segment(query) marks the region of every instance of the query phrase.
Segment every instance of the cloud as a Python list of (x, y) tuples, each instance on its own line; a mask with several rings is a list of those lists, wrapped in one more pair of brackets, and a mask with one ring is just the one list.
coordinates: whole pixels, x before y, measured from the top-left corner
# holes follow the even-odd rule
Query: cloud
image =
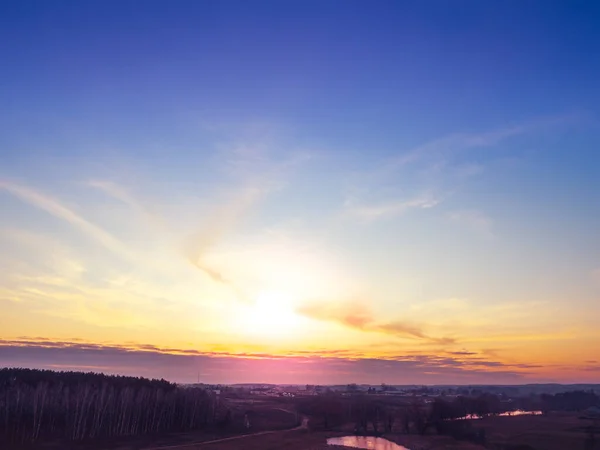
[(400, 321), (394, 321), (376, 325), (372, 328), (373, 330), (399, 336), (407, 336), (428, 341), (435, 344), (446, 345), (454, 344), (456, 340), (454, 338), (446, 337), (433, 337), (425, 334), (421, 328), (413, 324)]
[[(51, 318), (50, 323), (54, 322), (57, 318), (73, 320), (88, 325), (106, 327), (111, 328), (117, 326), (123, 329), (131, 329), (147, 327), (164, 318), (167, 313), (155, 299), (136, 297), (126, 290), (90, 289), (59, 278), (41, 277), (19, 277), (18, 282), (22, 285), (15, 289), (0, 289), (0, 301), (5, 300), (17, 299), (24, 303), (23, 308), (31, 317), (42, 313), (46, 321)], [(21, 325), (26, 327), (31, 324)]]
[[(242, 137), (226, 144), (219, 153), (222, 169), (232, 181), (233, 188), (227, 187), (228, 193), (220, 196), (218, 206), (206, 214), (202, 223), (197, 226), (197, 230), (184, 239), (181, 249), (183, 255), (190, 263), (216, 281), (227, 285), (235, 290), (239, 297), (245, 297), (245, 295), (233, 280), (221, 270), (208, 264), (207, 257), (210, 251), (223, 242), (226, 236), (236, 231), (246, 218), (250, 216), (270, 193), (282, 189), (288, 181), (292, 171), (313, 157), (310, 153), (302, 151), (288, 151), (283, 158), (276, 158), (273, 151), (273, 127), (267, 123), (258, 123), (233, 133), (242, 132)], [(216, 127), (231, 131), (229, 125), (221, 125)]]
[[(232, 283), (219, 271), (202, 262), (201, 258), (210, 247), (219, 241), (224, 234), (231, 230), (244, 209), (248, 207), (253, 197), (246, 192), (244, 196), (240, 196), (233, 202), (220, 210), (208, 215), (209, 219), (202, 230), (195, 233), (187, 238), (182, 247), (182, 251), (185, 258), (215, 282), (233, 287)], [(86, 183), (92, 187), (98, 189), (113, 198), (125, 204), (145, 218), (152, 227), (158, 231), (165, 231), (165, 224), (160, 218), (152, 214), (136, 199), (125, 189), (112, 181), (102, 180), (93, 180)]]
[[(233, 231), (242, 221), (244, 217), (258, 201), (266, 191), (256, 186), (246, 186), (237, 190), (219, 206), (205, 214), (206, 219), (196, 232), (192, 233), (184, 239), (179, 250), (185, 260), (189, 262), (196, 268), (213, 281), (233, 290), (237, 297), (241, 299), (245, 296), (240, 288), (219, 269), (208, 264), (205, 259), (210, 250), (220, 243), (227, 234)], [(90, 186), (127, 205), (142, 217), (157, 232), (161, 233), (167, 231), (166, 222), (159, 216), (150, 212), (142, 203), (135, 198), (124, 188), (116, 183), (106, 180), (93, 180), (86, 183)]]
[(493, 228), (493, 220), (483, 212), (476, 210), (462, 210), (460, 211), (455, 211), (448, 214), (448, 218), (453, 222), (464, 226), (476, 233), (486, 237), (494, 237)]
[(528, 368), (515, 367), (495, 361), (481, 360), (469, 360), (425, 354), (415, 355), (399, 355), (383, 358), (349, 357), (342, 353), (310, 352), (285, 355), (274, 355), (266, 353), (238, 353), (197, 351), (193, 349), (163, 348), (150, 344), (113, 345), (75, 341), (54, 341), (46, 339), (25, 338), (15, 339), (0, 339), (0, 366), (32, 367), (59, 370), (92, 370), (120, 374), (164, 378), (177, 382), (196, 382), (199, 374), (202, 382), (227, 384), (248, 382), (309, 384), (346, 384), (352, 382), (376, 384), (383, 382), (390, 384), (441, 384), (514, 383), (524, 379), (528, 374)]
[[(61, 241), (48, 236), (17, 228), (1, 228), (0, 235), (4, 251), (0, 256), (0, 263), (7, 262), (10, 268), (11, 278), (16, 272), (29, 274), (34, 271), (42, 271), (44, 275), (38, 275), (47, 281), (61, 284), (68, 283), (78, 279), (86, 270), (84, 262), (74, 254), (73, 250), (64, 245)], [(4, 271), (0, 277), (9, 275), (9, 271)]]
[(89, 186), (100, 190), (111, 197), (120, 201), (126, 204), (135, 209), (139, 210), (143, 210), (143, 209), (137, 200), (136, 200), (122, 187), (113, 182), (105, 180), (92, 180), (87, 183)]
[(571, 115), (542, 118), (498, 129), (477, 133), (456, 133), (436, 139), (414, 148), (386, 162), (384, 172), (394, 171), (406, 165), (427, 159), (433, 159), (438, 161), (458, 152), (478, 148), (483, 148), (495, 146), (511, 138), (546, 129), (550, 129), (560, 125), (565, 125), (581, 119), (580, 117)]
[(0, 184), (0, 189), (3, 189), (23, 201), (55, 217), (64, 221), (86, 236), (125, 261), (139, 268), (147, 268), (162, 274), (174, 271), (174, 269), (159, 259), (148, 258), (141, 254), (133, 252), (127, 245), (101, 227), (89, 221), (82, 216), (66, 206), (58, 200), (24, 185), (20, 185), (12, 182), (2, 181)]
[(336, 303), (328, 302), (310, 302), (302, 305), (297, 308), (296, 312), (308, 317), (319, 320), (337, 322), (352, 328), (363, 329), (373, 321), (371, 311), (363, 305), (357, 302)]
[[(241, 195), (235, 197), (234, 201), (207, 215), (209, 218), (201, 231), (196, 232), (183, 241), (182, 252), (185, 259), (191, 263), (212, 280), (234, 290), (236, 294), (241, 295), (240, 289), (220, 271), (204, 262), (203, 258), (210, 247), (216, 244), (227, 232), (231, 231), (239, 220), (244, 211), (248, 209), (257, 196), (258, 190), (244, 190)], [(164, 232), (167, 228), (166, 223), (157, 215), (152, 213), (146, 208), (125, 189), (121, 186), (111, 181), (103, 180), (93, 180), (86, 183), (92, 187), (98, 189), (113, 198), (127, 205), (141, 216), (157, 232)]]
[(152, 213), (124, 187), (114, 182), (106, 180), (92, 180), (87, 183), (88, 186), (99, 190), (110, 197), (123, 203), (131, 208), (146, 220), (145, 221), (158, 231), (165, 231), (165, 224), (161, 217)]
[(376, 319), (368, 307), (358, 302), (331, 302), (322, 301), (306, 303), (298, 307), (296, 311), (297, 313), (316, 320), (335, 322), (350, 328), (367, 332), (378, 332), (404, 338), (417, 339), (437, 344), (451, 344), (455, 342), (454, 338), (444, 337), (434, 337), (425, 333), (418, 325), (398, 320), (386, 322), (381, 322)]
[[(486, 169), (486, 163), (466, 158), (472, 150), (487, 149), (497, 146), (511, 139), (537, 132), (556, 129), (560, 125), (566, 125), (581, 121), (582, 117), (574, 115), (546, 117), (488, 131), (469, 133), (465, 132), (455, 133), (429, 141), (382, 161), (375, 167), (355, 174), (350, 183), (349, 192), (369, 194), (370, 198), (355, 202), (346, 202), (346, 211), (360, 217), (371, 220), (400, 214), (411, 208), (423, 208), (435, 206), (451, 195), (464, 184), (465, 180), (481, 173)], [(418, 196), (412, 199), (404, 199), (382, 200), (377, 194), (390, 189), (398, 190), (402, 188), (418, 189), (428, 194), (424, 197)], [(478, 159), (485, 155), (479, 154)]]
[(374, 220), (384, 218), (401, 214), (410, 209), (424, 209), (431, 208), (437, 205), (441, 200), (429, 194), (425, 194), (408, 200), (401, 200), (372, 204), (356, 204), (352, 201), (347, 201), (345, 209), (346, 214), (368, 220)]
[(134, 259), (132, 254), (126, 249), (123, 243), (100, 227), (88, 221), (70, 209), (65, 206), (57, 200), (28, 187), (6, 181), (0, 182), (0, 187), (25, 202), (69, 223), (80, 231), (93, 239), (114, 253), (128, 259)]
[(237, 294), (242, 294), (234, 282), (227, 277), (219, 270), (209, 265), (206, 261), (206, 257), (211, 249), (222, 241), (225, 236), (236, 228), (253, 207), (266, 192), (256, 187), (249, 186), (235, 193), (232, 198), (225, 202), (213, 212), (207, 215), (206, 221), (200, 226), (198, 231), (188, 236), (184, 241), (181, 247), (182, 253), (186, 260), (217, 282), (224, 284), (235, 290)]
[(420, 328), (414, 325), (409, 324), (399, 321), (395, 321), (382, 324), (375, 327), (376, 330), (392, 334), (406, 335), (422, 339), (429, 339)]

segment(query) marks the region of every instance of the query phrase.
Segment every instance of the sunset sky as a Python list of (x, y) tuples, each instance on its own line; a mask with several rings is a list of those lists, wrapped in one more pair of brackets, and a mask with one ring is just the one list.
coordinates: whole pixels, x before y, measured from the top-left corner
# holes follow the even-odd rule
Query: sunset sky
[(600, 382), (600, 3), (556, 1), (142, 1), (25, 1), (0, 2), (0, 365), (109, 372), (189, 381), (222, 382), (449, 384), (559, 382)]

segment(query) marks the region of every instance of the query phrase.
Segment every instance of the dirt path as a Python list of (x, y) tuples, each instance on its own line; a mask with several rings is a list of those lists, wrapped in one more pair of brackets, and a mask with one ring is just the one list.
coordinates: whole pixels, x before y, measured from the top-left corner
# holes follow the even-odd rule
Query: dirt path
[(180, 444), (167, 446), (151, 447), (142, 450), (160, 450), (183, 449), (191, 449), (206, 445), (242, 439), (252, 437), (271, 434), (308, 429), (308, 417), (303, 417), (301, 425), (297, 427), (285, 430), (275, 430), (263, 431), (254, 433), (235, 436), (207, 441), (204, 441), (192, 443)]

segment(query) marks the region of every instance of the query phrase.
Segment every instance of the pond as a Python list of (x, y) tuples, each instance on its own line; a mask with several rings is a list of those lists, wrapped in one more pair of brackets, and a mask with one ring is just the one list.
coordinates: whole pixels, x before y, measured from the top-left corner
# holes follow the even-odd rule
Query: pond
[(345, 436), (343, 437), (330, 438), (326, 440), (328, 445), (336, 445), (362, 449), (377, 450), (410, 450), (405, 447), (382, 438), (369, 436)]
[[(532, 415), (541, 415), (543, 411), (534, 411), (514, 410), (516, 411), (511, 411), (498, 414), (498, 416), (506, 416), (513, 417), (511, 416)], [(479, 415), (475, 414), (469, 414), (469, 415), (458, 418), (454, 420), (463, 420), (482, 419), (483, 417)]]

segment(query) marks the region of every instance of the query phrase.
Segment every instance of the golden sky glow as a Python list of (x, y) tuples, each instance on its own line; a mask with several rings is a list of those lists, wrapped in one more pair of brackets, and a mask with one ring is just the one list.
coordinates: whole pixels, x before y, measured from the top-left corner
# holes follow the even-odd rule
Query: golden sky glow
[[(62, 353), (83, 343), (135, 351), (187, 355), (217, 355), (261, 360), (269, 356), (349, 360), (416, 361), (439, 382), (469, 380), (512, 382), (538, 380), (594, 380), (599, 331), (583, 310), (565, 308), (560, 292), (553, 298), (535, 290), (536, 280), (483, 294), (485, 271), (465, 272), (448, 287), (430, 290), (428, 284), (444, 283), (445, 276), (434, 267), (445, 254), (432, 251), (432, 273), (410, 266), (422, 264), (410, 248), (393, 263), (384, 246), (395, 238), (375, 231), (380, 224), (369, 211), (366, 218), (349, 216), (343, 208), (319, 219), (314, 228), (303, 218), (271, 220), (270, 199), (294, 187), (288, 180), (310, 172), (310, 166), (321, 162), (292, 155), (288, 162), (268, 162), (266, 153), (249, 153), (246, 147), (221, 153), (214, 168), (225, 172), (212, 180), (206, 196), (196, 195), (193, 186), (179, 191), (174, 182), (139, 181), (135, 184), (81, 173), (60, 183), (35, 184), (8, 178), (2, 182), (2, 199), (12, 213), (3, 218), (2, 337), (7, 347), (17, 340), (21, 349), (59, 341)], [(417, 216), (436, 209), (416, 207), (387, 219), (392, 222), (428, 220)], [(471, 245), (497, 248), (502, 236), (470, 236)], [(415, 381), (391, 369), (380, 376), (387, 381)], [(226, 185), (232, 160), (236, 176), (243, 175), (239, 186)], [(360, 248), (362, 244), (381, 248), (381, 261)], [(147, 191), (161, 193), (169, 194), (168, 201), (153, 199)], [(133, 370), (108, 362), (108, 370)], [(238, 381), (255, 378), (256, 368), (251, 374), (241, 374)], [(180, 378), (189, 379), (195, 371), (186, 368)], [(76, 368), (78, 360), (74, 357), (68, 364)], [(462, 372), (444, 374), (457, 366)]]
[(375, 9), (360, 2), (344, 5), (297, 2), (222, 8), (203, 2), (156, 2), (131, 11), (117, 2), (73, 2), (68, 12), (40, 3), (35, 9), (15, 5), (0, 13), (0, 62), (0, 319), (0, 366), (70, 368), (165, 377), (176, 381), (334, 383), (458, 383), (593, 382), (600, 378), (600, 147), (597, 26), (589, 13), (570, 20), (554, 7), (544, 8), (525, 20), (511, 6), (448, 8), (445, 14), (391, 2)]

